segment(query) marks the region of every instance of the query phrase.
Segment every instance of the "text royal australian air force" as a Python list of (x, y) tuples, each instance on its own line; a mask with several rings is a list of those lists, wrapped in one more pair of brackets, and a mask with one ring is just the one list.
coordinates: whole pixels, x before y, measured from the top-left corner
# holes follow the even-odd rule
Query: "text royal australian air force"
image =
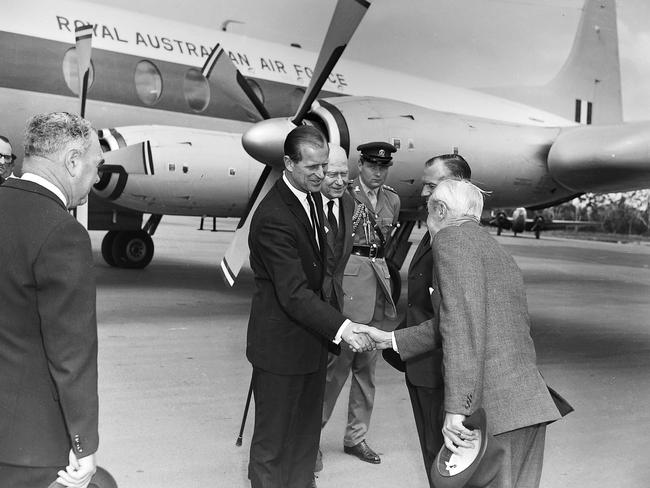
[[(198, 67), (202, 66), (215, 44), (220, 43), (229, 55), (231, 60), (244, 75), (305, 87), (309, 84), (316, 59), (314, 54), (290, 47), (264, 42), (241, 36), (234, 36), (226, 32), (187, 25), (164, 19), (131, 13), (127, 16), (120, 10), (102, 7), (101, 18), (97, 18), (97, 9), (88, 4), (64, 1), (60, 2), (38, 2), (38, 9), (25, 8), (24, 2), (10, 2), (9, 12), (4, 12), (0, 19), (0, 29), (68, 43), (72, 46), (75, 40), (74, 32), (77, 25), (93, 25), (93, 48), (106, 50)], [(339, 72), (335, 69), (330, 75), (325, 90), (349, 94), (349, 81), (344, 72)], [(24, 16), (24, 22), (15, 18)], [(273, 52), (268, 52), (271, 46)]]

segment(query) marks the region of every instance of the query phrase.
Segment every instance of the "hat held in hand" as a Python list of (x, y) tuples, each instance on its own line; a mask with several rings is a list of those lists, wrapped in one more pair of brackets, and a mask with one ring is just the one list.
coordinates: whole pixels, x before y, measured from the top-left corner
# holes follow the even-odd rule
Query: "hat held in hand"
[(487, 424), (485, 410), (481, 407), (463, 422), (465, 427), (478, 433), (478, 439), (473, 441), (474, 447), (470, 448), (460, 448), (461, 455), (452, 452), (444, 445), (439, 451), (431, 468), (431, 482), (435, 488), (443, 488), (484, 487), (494, 480), (500, 469), (505, 451), (499, 440), (487, 433)]

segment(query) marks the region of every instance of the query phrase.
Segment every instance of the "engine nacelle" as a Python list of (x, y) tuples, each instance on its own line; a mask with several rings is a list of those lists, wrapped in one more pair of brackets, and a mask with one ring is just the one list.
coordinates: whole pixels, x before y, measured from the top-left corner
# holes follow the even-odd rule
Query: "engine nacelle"
[(239, 216), (244, 212), (250, 195), (264, 167), (245, 152), (241, 144), (241, 134), (167, 126), (133, 126), (99, 130), (100, 142), (105, 152), (105, 164), (101, 172), (100, 180), (92, 190), (99, 196), (124, 207), (147, 213), (191, 215)]
[(400, 194), (403, 210), (421, 205), (421, 176), (425, 161), (436, 155), (459, 152), (471, 166), (473, 181), (483, 189), (492, 192), (486, 199), (486, 208), (504, 208), (536, 205), (556, 200), (571, 193), (551, 178), (547, 166), (547, 154), (560, 129), (554, 128), (519, 125), (441, 112), (392, 100), (367, 97), (341, 97), (317, 101), (312, 107), (308, 120), (325, 130), (330, 140), (343, 146), (350, 153), (350, 169), (354, 176), (357, 172), (357, 146), (366, 142), (380, 140), (391, 142), (398, 148), (387, 182)]

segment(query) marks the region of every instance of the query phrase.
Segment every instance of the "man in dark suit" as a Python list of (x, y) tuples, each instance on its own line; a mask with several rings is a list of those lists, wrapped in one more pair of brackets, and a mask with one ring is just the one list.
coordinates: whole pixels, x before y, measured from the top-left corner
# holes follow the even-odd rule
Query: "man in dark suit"
[[(443, 382), (442, 373), (442, 350), (439, 346), (432, 350), (403, 363), (407, 388), (409, 392), (427, 476), (437, 453), (443, 444), (442, 429)], [(433, 262), (430, 237), (428, 231), (422, 238), (412, 258), (407, 275), (408, 281), (408, 304), (405, 317), (397, 329), (413, 327), (432, 320), (435, 315), (431, 299)], [(422, 197), (426, 200), (441, 181), (448, 178), (467, 179), (471, 177), (470, 167), (463, 157), (457, 154), (447, 154), (434, 157), (426, 161), (422, 179)], [(385, 352), (397, 355), (392, 349)], [(396, 361), (402, 361), (397, 356)]]
[(321, 185), (321, 191), (323, 204), (324, 228), (328, 249), (323, 288), (323, 298), (338, 310), (343, 310), (343, 279), (344, 271), (352, 250), (353, 241), (352, 230), (352, 218), (355, 206), (354, 200), (347, 191), (348, 178), (349, 174), (347, 158), (345, 151), (342, 147), (329, 143), (329, 150), (328, 167)]
[(327, 143), (321, 132), (311, 126), (300, 126), (289, 133), (285, 141), (284, 173), (260, 204), (252, 219), (249, 241), (251, 267), (254, 273), (256, 289), (252, 302), (247, 337), (247, 356), (253, 367), (253, 389), (255, 401), (255, 423), (250, 452), (249, 477), (253, 488), (305, 488), (313, 484), (313, 472), (320, 438), (322, 405), (328, 349), (328, 343), (340, 343), (341, 339), (358, 350), (370, 349), (371, 345), (366, 337), (355, 332), (361, 326), (348, 320), (335, 308), (323, 299), (322, 288), (328, 250), (322, 223), (324, 219), (320, 189), (327, 166), (329, 151)]
[(90, 240), (87, 232), (66, 210), (85, 202), (92, 185), (98, 181), (97, 169), (104, 162), (97, 135), (88, 122), (66, 112), (34, 116), (27, 125), (22, 177), (9, 179), (0, 188), (0, 247), (4, 250), (0, 255), (0, 294), (3, 306), (0, 322), (0, 473), (0, 487), (46, 487), (56, 480), (67, 486), (86, 487), (96, 467), (95, 455), (98, 445), (97, 344), (95, 288)]
[(429, 197), (427, 226), (432, 237), (433, 271), (434, 280), (431, 294), (435, 309), (439, 311), (435, 321), (395, 332), (391, 339), (375, 337), (383, 343), (391, 342), (403, 359), (408, 360), (428, 351), (442, 340), (443, 347), (444, 404), (445, 414), (442, 431), (446, 447), (456, 453), (476, 439), (476, 434), (463, 425), (463, 421), (480, 407), (486, 411), (488, 430), (504, 448), (504, 459), (498, 474), (490, 486), (496, 488), (537, 487), (541, 478), (546, 424), (560, 418), (560, 414), (536, 365), (536, 355), (532, 339), (522, 273), (512, 258), (479, 224), (483, 203), (483, 192), (467, 181), (449, 179), (441, 182)]

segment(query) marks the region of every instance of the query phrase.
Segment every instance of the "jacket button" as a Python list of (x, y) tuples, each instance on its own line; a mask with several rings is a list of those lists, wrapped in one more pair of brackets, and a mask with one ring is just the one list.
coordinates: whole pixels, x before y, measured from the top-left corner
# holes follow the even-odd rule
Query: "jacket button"
[(408, 307), (411, 308), (412, 307), (412, 303), (408, 303)]

